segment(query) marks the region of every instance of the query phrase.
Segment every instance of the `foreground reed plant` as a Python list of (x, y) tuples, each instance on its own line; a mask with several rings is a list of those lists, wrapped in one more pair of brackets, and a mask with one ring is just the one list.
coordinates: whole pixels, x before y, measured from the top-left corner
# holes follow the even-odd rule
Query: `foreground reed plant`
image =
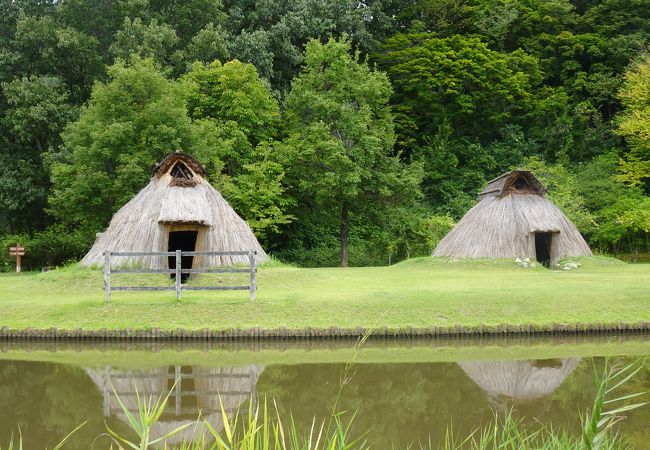
[[(147, 401), (137, 396), (139, 405), (138, 416), (132, 414), (122, 402), (118, 401), (132, 429), (138, 437), (138, 441), (132, 441), (107, 428), (113, 444), (120, 450), (125, 449), (143, 450), (154, 448), (189, 450), (330, 450), (364, 450), (369, 448), (362, 438), (352, 438), (352, 419), (346, 422), (337, 414), (331, 426), (313, 420), (310, 430), (306, 433), (299, 432), (291, 416), (286, 424), (278, 412), (277, 405), (273, 403), (274, 412), (270, 410), (266, 400), (254, 407), (252, 398), (249, 404), (248, 413), (242, 414), (238, 411), (232, 417), (228, 415), (221, 401), (222, 430), (217, 430), (208, 420), (199, 416), (194, 424), (186, 424), (173, 430), (160, 438), (151, 439), (152, 430), (165, 407), (169, 397), (169, 393), (164, 397)], [(192, 438), (176, 446), (167, 445), (166, 440), (176, 434), (184, 431), (189, 427), (193, 427)]]
[(601, 375), (594, 367), (595, 380), (598, 388), (592, 409), (582, 417), (582, 428), (580, 437), (572, 437), (564, 430), (558, 430), (542, 425), (532, 430), (523, 426), (522, 421), (517, 421), (509, 410), (502, 418), (496, 412), (492, 423), (482, 429), (478, 429), (465, 438), (455, 436), (451, 429), (447, 430), (443, 443), (437, 447), (430, 443), (418, 446), (422, 450), (430, 450), (436, 448), (443, 450), (482, 450), (493, 449), (516, 450), (623, 450), (631, 448), (619, 434), (613, 430), (614, 425), (625, 418), (622, 414), (644, 406), (648, 402), (627, 404), (622, 402), (641, 396), (643, 392), (611, 398), (617, 390), (635, 376), (643, 366), (642, 360), (624, 366), (620, 360), (611, 364), (607, 358)]
[[(136, 439), (123, 436), (106, 426), (111, 449), (126, 450), (172, 449), (193, 450), (366, 450), (371, 448), (364, 435), (353, 432), (354, 414), (338, 411), (339, 400), (343, 394), (343, 387), (349, 383), (354, 373), (353, 369), (355, 362), (354, 357), (342, 370), (339, 390), (333, 402), (331, 415), (323, 421), (313, 419), (309, 430), (299, 430), (292, 416), (282, 418), (275, 400), (270, 405), (265, 398), (258, 404), (252, 397), (244, 413), (238, 409), (229, 415), (219, 396), (220, 422), (217, 426), (199, 414), (196, 420), (178, 427), (159, 437), (154, 437), (154, 429), (165, 410), (176, 383), (167, 393), (155, 398), (142, 398), (134, 382), (138, 410), (132, 413), (113, 388), (114, 395)], [(597, 391), (592, 408), (581, 419), (581, 433), (572, 435), (565, 430), (557, 430), (542, 424), (532, 428), (515, 419), (510, 410), (503, 416), (496, 412), (490, 424), (475, 430), (467, 436), (456, 435), (450, 426), (439, 444), (429, 442), (409, 445), (408, 449), (435, 450), (624, 450), (632, 448), (614, 428), (627, 412), (644, 406), (646, 402), (630, 403), (645, 393), (636, 393), (616, 397), (616, 392), (639, 372), (643, 366), (643, 360), (626, 365), (619, 361), (612, 363), (606, 358), (604, 370), (600, 373), (594, 369)], [(22, 434), (17, 445), (12, 436), (7, 447), (0, 446), (0, 450), (23, 450)], [(85, 423), (74, 430), (52, 449), (57, 450)], [(182, 432), (180, 444), (171, 444), (166, 441)], [(363, 336), (357, 344), (357, 351), (369, 336)], [(391, 448), (389, 443), (376, 448)]]
[[(138, 417), (129, 412), (127, 407), (117, 398), (140, 442), (132, 442), (109, 429), (109, 434), (119, 449), (145, 450), (151, 448), (191, 450), (363, 450), (371, 448), (364, 436), (356, 436), (353, 432), (354, 415), (334, 411), (329, 419), (319, 422), (314, 418), (309, 430), (299, 430), (291, 415), (286, 422), (280, 415), (275, 401), (270, 408), (266, 399), (256, 406), (251, 398), (246, 413), (229, 416), (220, 400), (222, 429), (218, 431), (210, 422), (199, 416), (194, 424), (187, 424), (172, 431), (160, 438), (150, 439), (151, 430), (165, 408), (169, 398), (168, 394), (155, 400), (138, 398)], [(644, 393), (637, 393), (614, 397), (616, 391), (638, 373), (642, 366), (642, 361), (623, 366), (619, 361), (611, 365), (607, 360), (602, 374), (595, 373), (598, 390), (592, 409), (582, 417), (582, 433), (578, 436), (572, 436), (564, 430), (557, 430), (541, 425), (533, 429), (525, 426), (514, 418), (511, 411), (502, 416), (495, 413), (494, 419), (488, 426), (476, 430), (468, 436), (456, 436), (452, 429), (448, 429), (441, 443), (437, 446), (431, 443), (412, 445), (408, 449), (433, 450), (486, 450), (491, 449), (518, 450), (618, 450), (631, 448), (614, 429), (614, 425), (624, 418), (622, 414), (647, 404), (643, 403), (625, 404), (628, 400), (639, 397)], [(193, 437), (181, 444), (174, 446), (165, 444), (165, 440), (190, 426), (194, 428)], [(353, 364), (349, 364), (342, 374), (342, 385), (348, 384)], [(338, 405), (340, 390), (333, 405)]]

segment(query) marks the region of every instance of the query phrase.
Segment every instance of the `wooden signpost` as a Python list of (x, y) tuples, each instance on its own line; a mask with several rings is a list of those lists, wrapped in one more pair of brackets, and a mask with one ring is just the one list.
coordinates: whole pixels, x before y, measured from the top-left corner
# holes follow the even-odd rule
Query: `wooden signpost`
[(25, 253), (25, 247), (21, 246), (19, 243), (14, 247), (10, 247), (9, 250), (10, 256), (15, 256), (16, 258), (16, 272), (19, 273), (21, 272), (21, 260), (23, 255), (24, 257)]

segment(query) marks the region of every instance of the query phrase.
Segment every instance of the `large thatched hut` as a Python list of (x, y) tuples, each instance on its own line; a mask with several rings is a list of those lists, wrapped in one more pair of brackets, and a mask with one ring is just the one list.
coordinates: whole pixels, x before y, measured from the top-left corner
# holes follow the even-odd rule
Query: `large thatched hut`
[(592, 254), (587, 244), (575, 226), (562, 212), (558, 207), (545, 197), (546, 189), (530, 171), (516, 170), (502, 175), (489, 182), (478, 198), (479, 202), (471, 209), (441, 241), (434, 251), (433, 256), (463, 257), (478, 258), (529, 258), (547, 266), (556, 264), (563, 257), (588, 256)]
[[(81, 261), (81, 265), (103, 264), (103, 251), (155, 252), (180, 250), (189, 251), (241, 251), (256, 250), (258, 263), (269, 259), (246, 222), (232, 208), (216, 189), (205, 180), (205, 170), (192, 156), (178, 152), (169, 155), (155, 166), (150, 183), (115, 214), (105, 232), (99, 235), (91, 249)], [(183, 256), (182, 268), (200, 267), (248, 263), (248, 256)], [(127, 262), (153, 268), (165, 268), (173, 263), (172, 258), (158, 257), (137, 257), (126, 261), (122, 257), (111, 262), (117, 266)]]

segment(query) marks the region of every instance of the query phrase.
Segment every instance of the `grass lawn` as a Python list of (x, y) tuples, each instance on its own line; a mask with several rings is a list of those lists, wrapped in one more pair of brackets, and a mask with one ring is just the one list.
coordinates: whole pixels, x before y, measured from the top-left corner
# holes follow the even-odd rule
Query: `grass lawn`
[[(175, 301), (174, 292), (113, 292), (111, 305), (104, 302), (102, 270), (71, 267), (41, 274), (0, 274), (0, 325), (16, 329), (30, 328), (137, 329), (219, 329), (333, 327), (406, 327), (508, 325), (582, 324), (650, 321), (650, 264), (629, 265), (607, 257), (580, 258), (581, 268), (569, 271), (516, 267), (513, 261), (497, 260), (452, 261), (447, 259), (417, 258), (389, 267), (304, 269), (275, 264), (259, 267), (257, 300), (251, 304), (246, 291), (214, 292), (200, 291), (184, 292), (180, 302)], [(141, 276), (115, 275), (113, 285), (125, 284), (116, 277), (130, 278), (131, 283), (172, 283), (169, 279), (156, 275)], [(204, 277), (193, 282), (204, 285), (215, 280)]]

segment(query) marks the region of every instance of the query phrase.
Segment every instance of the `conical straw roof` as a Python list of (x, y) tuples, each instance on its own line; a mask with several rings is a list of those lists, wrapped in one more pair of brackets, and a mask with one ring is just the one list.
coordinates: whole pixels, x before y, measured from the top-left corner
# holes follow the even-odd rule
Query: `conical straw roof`
[(462, 257), (478, 258), (482, 257), (493, 258), (535, 258), (535, 233), (551, 233), (553, 237), (553, 263), (564, 257), (587, 256), (592, 255), (591, 250), (575, 226), (556, 205), (543, 195), (547, 191), (529, 171), (514, 171), (503, 175), (488, 183), (485, 190), (479, 195), (479, 201), (456, 225), (441, 241), (433, 252), (433, 256)]
[[(115, 214), (105, 232), (98, 236), (93, 246), (80, 263), (85, 266), (103, 263), (103, 251), (148, 252), (167, 251), (170, 231), (192, 230), (197, 231), (195, 251), (257, 251), (256, 259), (258, 263), (266, 261), (268, 257), (260, 245), (250, 228), (221, 195), (204, 178), (205, 172), (198, 162), (188, 155), (174, 152), (158, 164), (148, 185)], [(248, 263), (248, 256), (195, 256), (195, 265), (206, 266), (216, 266)], [(112, 265), (136, 264), (153, 268), (166, 268), (168, 263), (166, 257), (143, 257), (139, 258), (115, 258)]]

